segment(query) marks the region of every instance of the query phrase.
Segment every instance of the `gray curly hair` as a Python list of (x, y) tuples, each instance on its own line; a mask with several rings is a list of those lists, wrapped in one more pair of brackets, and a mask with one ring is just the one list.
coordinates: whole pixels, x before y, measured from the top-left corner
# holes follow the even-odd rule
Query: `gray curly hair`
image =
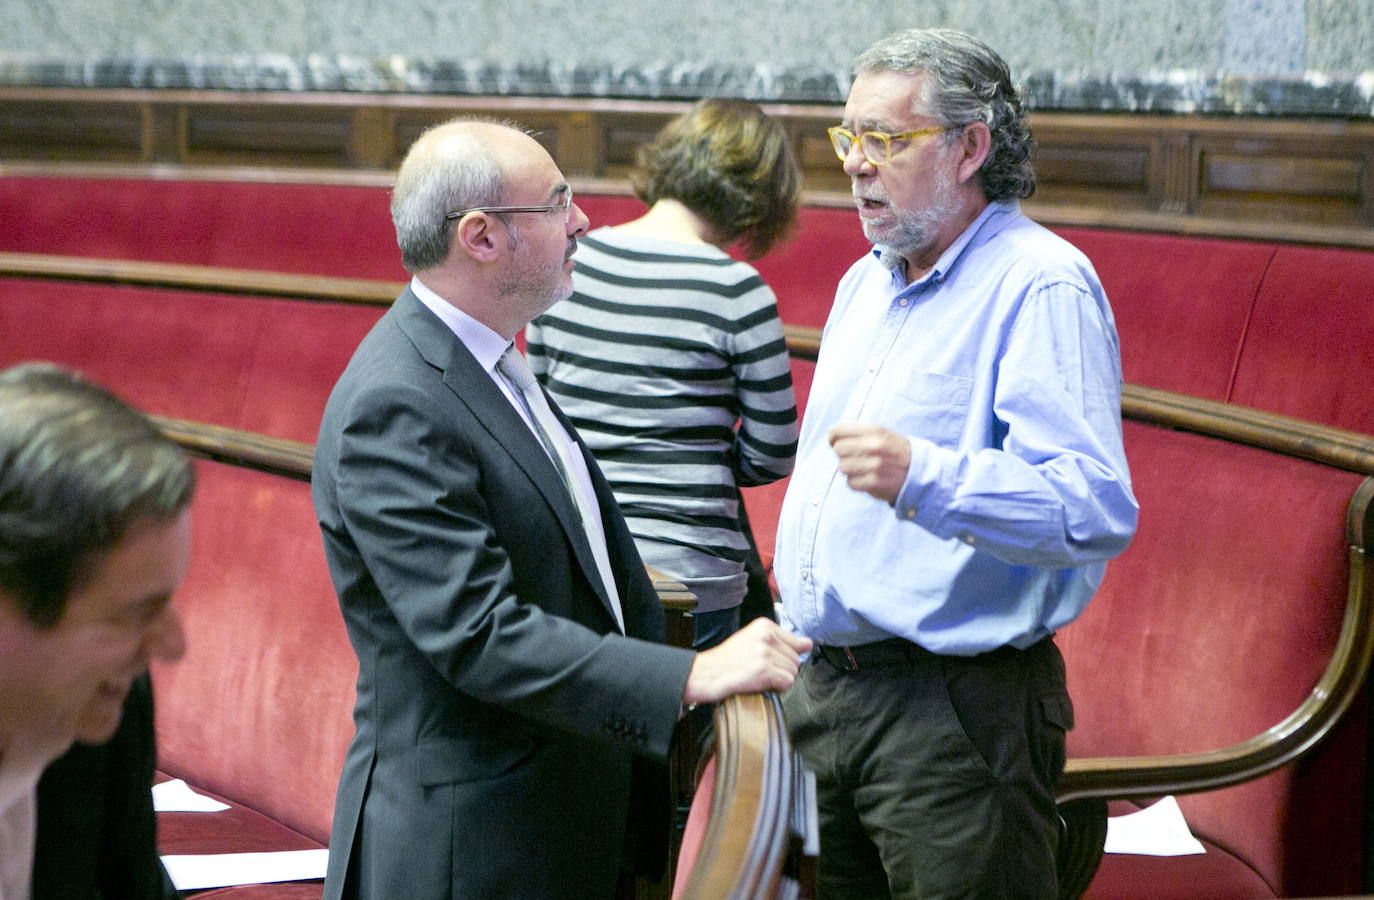
[(980, 122), (988, 125), (992, 141), (989, 153), (978, 173), (980, 185), (990, 202), (1031, 196), (1035, 189), (1035, 177), (1030, 163), (1036, 146), (1006, 62), (985, 43), (963, 32), (947, 29), (908, 29), (883, 38), (861, 54), (855, 64), (856, 76), (877, 70), (926, 75), (925, 95), (920, 102), (929, 114), (952, 126)]

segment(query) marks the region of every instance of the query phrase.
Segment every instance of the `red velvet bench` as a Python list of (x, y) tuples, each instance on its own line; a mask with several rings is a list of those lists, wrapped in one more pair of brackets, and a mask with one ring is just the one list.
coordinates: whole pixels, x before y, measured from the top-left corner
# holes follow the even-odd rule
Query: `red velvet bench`
[[(357, 665), (337, 608), (313, 514), (308, 480), (309, 447), (259, 439), (247, 447), (236, 444), (237, 436), (172, 423), (173, 434), (225, 459), (197, 461), (198, 487), (193, 506), (193, 554), (188, 574), (175, 599), (187, 636), (187, 654), (178, 663), (153, 667), (160, 771), (232, 805), (226, 812), (159, 812), (159, 846), (164, 855), (318, 849), (327, 846), (336, 784), (346, 746), (352, 735), (351, 713)], [(206, 894), (293, 900), (320, 896), (322, 881), (223, 888)]]
[[(1115, 564), (1087, 615), (1063, 634), (1081, 724), (1070, 740), (1074, 761), (1110, 756), (1148, 756), (1213, 749), (1266, 730), (1302, 702), (1333, 653), (1354, 552), (1340, 523), (1361, 476), (1252, 446), (1254, 435), (1212, 437), (1178, 432), (1199, 424), (1186, 405), (1158, 419), (1150, 393), (1133, 388), (1127, 400), (1127, 447), (1145, 508), (1138, 542)], [(1076, 228), (1058, 229), (1094, 260), (1116, 311), (1128, 383), (1279, 413), (1368, 435), (1374, 431), (1374, 398), (1363, 384), (1374, 367), (1373, 254), (1363, 251)], [(0, 362), (38, 353), (86, 367), (155, 410), (309, 441), (330, 383), (379, 308), (52, 282), (0, 278)], [(82, 252), (91, 232), (70, 232), (84, 216), (102, 223), (98, 254), (398, 280), (382, 188), (4, 178), (0, 195), (23, 225), (0, 236), (0, 251)], [(1365, 785), (1365, 700), (1360, 696), (1314, 748), (1258, 780), (1180, 798), (1197, 833), (1220, 852), (1178, 859), (1108, 858), (1089, 895), (1123, 897), (1124, 884), (1160, 894), (1204, 884), (1223, 895), (1347, 893), (1358, 889)], [(797, 239), (759, 263), (789, 325), (821, 325), (838, 277), (866, 248), (851, 210), (805, 209)], [(782, 486), (748, 490), (746, 500), (762, 546), (770, 547)], [(595, 223), (621, 221), (638, 209), (632, 198), (578, 196)], [(1303, 443), (1305, 425), (1270, 422), (1267, 430)], [(809, 385), (810, 363), (793, 361), (801, 398)], [(143, 233), (165, 219), (178, 227)], [(1201, 417), (1209, 428), (1226, 410)]]

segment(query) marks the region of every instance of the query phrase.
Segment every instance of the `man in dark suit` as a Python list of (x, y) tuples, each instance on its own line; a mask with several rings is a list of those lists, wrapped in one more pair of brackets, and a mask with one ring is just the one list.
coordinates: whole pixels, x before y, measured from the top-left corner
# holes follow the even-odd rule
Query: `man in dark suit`
[[(186, 571), (190, 554), (189, 510), (195, 473), (187, 456), (149, 420), (100, 387), (51, 365), (25, 364), (0, 373), (0, 897), (157, 897), (166, 886), (155, 853), (150, 791), (153, 760), (151, 704), (145, 673), (152, 659), (175, 660), (184, 653), (184, 636), (171, 597)], [(114, 738), (112, 746), (65, 758), (58, 777), (69, 779), (41, 802), (36, 787), (44, 767), (74, 743), (100, 745)], [(103, 792), (98, 797), (79, 797), (79, 783)]]
[(428, 131), (413, 145), (398, 174), (391, 208), (404, 261), (414, 280), (360, 346), (327, 403), (315, 457), (314, 500), (334, 584), (360, 665), (355, 714), (357, 733), (348, 751), (337, 796), (326, 898), (611, 897), (623, 872), (661, 867), (666, 840), (667, 800), (662, 764), (683, 706), (742, 692), (786, 689), (808, 644), (761, 620), (716, 649), (699, 654), (662, 645), (662, 610), (607, 485), (573, 430), (530, 380), (511, 339), (529, 320), (571, 293), (572, 252), (588, 224), (557, 167), (538, 143), (514, 126), (457, 120)]
[(156, 762), (152, 685), (146, 673), (133, 681), (116, 734), (106, 744), (75, 744), (44, 771), (38, 785), (36, 844), (31, 900), (68, 900), (72, 898), (104, 898), (126, 900), (175, 900), (178, 896), (157, 853), (157, 824), (150, 791)]

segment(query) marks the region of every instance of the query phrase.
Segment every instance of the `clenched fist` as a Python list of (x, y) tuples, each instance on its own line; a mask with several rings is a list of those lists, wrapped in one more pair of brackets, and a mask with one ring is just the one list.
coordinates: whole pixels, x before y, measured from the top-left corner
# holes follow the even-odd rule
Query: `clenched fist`
[(846, 476), (849, 488), (867, 493), (892, 505), (905, 482), (910, 465), (910, 445), (905, 437), (887, 428), (875, 424), (843, 423), (832, 427), (828, 433), (828, 441), (839, 457), (839, 470)]

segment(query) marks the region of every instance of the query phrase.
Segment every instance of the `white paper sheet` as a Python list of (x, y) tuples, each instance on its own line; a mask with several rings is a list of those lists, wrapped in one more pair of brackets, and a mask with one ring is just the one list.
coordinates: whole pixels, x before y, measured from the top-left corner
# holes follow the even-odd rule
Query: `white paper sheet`
[(155, 812), (215, 812), (231, 808), (226, 804), (194, 791), (180, 778), (154, 785), (152, 789), (153, 803)]
[(1176, 799), (1172, 796), (1167, 796), (1151, 806), (1136, 812), (1121, 816), (1108, 818), (1106, 840), (1104, 850), (1108, 853), (1126, 853), (1157, 856), (1174, 856), (1206, 853), (1205, 848), (1190, 832)]
[(242, 853), (183, 855), (165, 855), (162, 860), (175, 887), (179, 890), (190, 890), (235, 885), (265, 883), (324, 878), (327, 864), (327, 849)]

